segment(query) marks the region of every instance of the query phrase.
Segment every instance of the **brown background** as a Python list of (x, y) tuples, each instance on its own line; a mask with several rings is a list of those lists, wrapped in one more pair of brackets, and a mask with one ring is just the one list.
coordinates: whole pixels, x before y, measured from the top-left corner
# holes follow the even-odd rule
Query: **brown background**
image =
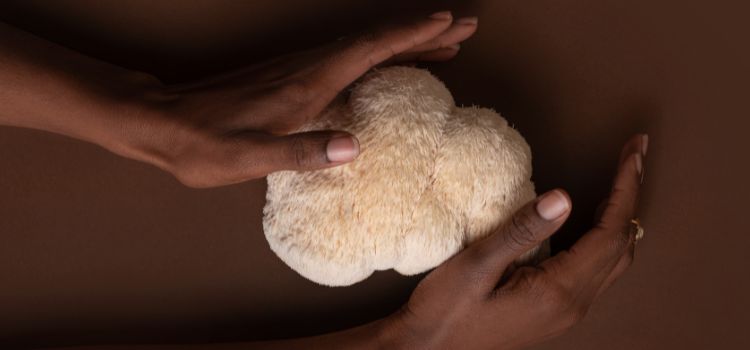
[[(686, 3), (682, 1), (516, 1), (414, 2), (407, 6), (395, 1), (315, 1), (149, 1), (32, 1), (2, 2), (0, 19), (88, 54), (132, 68), (153, 72), (168, 81), (186, 80), (327, 41), (391, 18), (447, 8), (480, 16), (480, 29), (454, 61), (430, 67), (451, 89), (459, 103), (495, 107), (525, 135), (534, 153), (534, 178), (540, 192), (560, 185), (572, 193), (574, 214), (555, 242), (559, 248), (589, 225), (595, 205), (607, 191), (619, 146), (634, 132), (647, 131), (651, 137), (640, 214), (647, 233), (631, 269), (594, 305), (586, 319), (569, 333), (536, 349), (659, 349), (750, 348), (746, 330), (750, 322), (748, 263), (750, 232), (745, 225), (748, 208), (748, 94), (747, 9), (728, 2)], [(158, 169), (111, 155), (96, 146), (41, 132), (0, 127), (0, 348), (106, 343), (229, 341), (316, 334), (357, 324), (389, 314), (405, 300), (417, 280), (384, 271), (351, 288), (326, 288), (308, 282), (283, 265), (268, 248), (260, 227), (265, 181), (208, 190), (189, 190)]]

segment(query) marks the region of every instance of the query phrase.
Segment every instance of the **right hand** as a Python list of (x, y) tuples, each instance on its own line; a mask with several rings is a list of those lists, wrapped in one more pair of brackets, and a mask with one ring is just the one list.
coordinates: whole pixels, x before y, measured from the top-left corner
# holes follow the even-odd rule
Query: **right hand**
[(618, 278), (634, 260), (634, 237), (630, 229), (630, 221), (635, 215), (641, 176), (639, 170), (646, 150), (642, 136), (638, 135), (630, 140), (623, 150), (611, 193), (603, 213), (597, 224), (572, 247), (534, 266), (526, 266), (513, 271), (506, 280), (500, 280), (507, 267), (519, 256), (541, 243), (561, 227), (570, 213), (571, 203), (567, 194), (560, 189), (547, 192), (518, 211), (509, 223), (490, 236), (471, 245), (432, 272), (418, 285), (407, 304), (396, 314), (385, 320), (388, 339), (398, 345), (411, 349), (519, 349), (560, 334), (581, 320), (594, 300)]

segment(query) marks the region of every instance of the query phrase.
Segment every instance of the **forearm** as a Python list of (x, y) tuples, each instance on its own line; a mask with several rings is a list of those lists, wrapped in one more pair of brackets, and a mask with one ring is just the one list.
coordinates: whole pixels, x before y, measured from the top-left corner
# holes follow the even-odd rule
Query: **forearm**
[(256, 342), (223, 343), (215, 344), (173, 345), (116, 346), (94, 346), (65, 348), (60, 350), (121, 350), (125, 349), (142, 350), (170, 349), (177, 350), (247, 350), (306, 349), (354, 349), (363, 350), (386, 349), (399, 349), (404, 348), (400, 335), (390, 318), (386, 318), (361, 326), (333, 333), (310, 337), (293, 339)]
[(158, 121), (148, 116), (148, 94), (157, 95), (161, 84), (155, 79), (145, 74), (131, 71), (99, 61), (26, 33), (0, 22), (0, 125), (30, 128), (57, 133), (97, 144), (120, 155), (141, 160), (159, 155), (150, 154), (146, 145), (148, 130), (142, 126)]
[(226, 349), (261, 349), (265, 350), (286, 349), (361, 349), (365, 350), (382, 349), (399, 349), (399, 335), (392, 326), (390, 319), (386, 318), (358, 327), (338, 332), (313, 337), (255, 343), (241, 344), (236, 344), (236, 347), (230, 347)]

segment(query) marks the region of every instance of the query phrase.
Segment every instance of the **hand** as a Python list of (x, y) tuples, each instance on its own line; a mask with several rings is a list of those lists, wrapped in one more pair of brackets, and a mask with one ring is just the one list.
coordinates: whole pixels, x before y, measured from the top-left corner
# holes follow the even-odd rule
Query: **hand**
[(316, 117), (346, 87), (374, 66), (406, 61), (438, 61), (450, 59), (457, 54), (460, 42), (471, 36), (477, 28), (477, 19), (473, 17), (461, 18), (454, 21), (450, 12), (438, 12), (426, 18), (338, 41), (309, 51), (285, 56), (237, 71), (190, 84), (166, 86), (149, 74), (132, 71), (94, 59), (0, 23), (0, 126), (15, 126), (49, 131), (97, 144), (119, 155), (155, 165), (173, 174), (184, 184), (194, 187), (219, 186), (261, 177), (278, 170), (309, 170), (339, 165), (354, 159), (359, 153), (358, 141), (349, 133), (331, 130), (291, 134)]
[(632, 262), (634, 254), (634, 236), (630, 231), (630, 221), (635, 215), (642, 170), (642, 158), (646, 149), (646, 139), (640, 134), (629, 141), (623, 150), (611, 193), (603, 213), (597, 224), (572, 247), (534, 266), (521, 267), (504, 277), (507, 267), (520, 255), (541, 243), (557, 230), (569, 216), (571, 206), (569, 197), (561, 189), (547, 192), (518, 211), (509, 223), (490, 236), (473, 244), (430, 273), (418, 286), (403, 309), (387, 320), (387, 339), (411, 349), (518, 349), (557, 335), (574, 325), (584, 316), (592, 302), (619, 277)]
[(155, 88), (150, 95), (151, 104), (140, 130), (154, 130), (136, 143), (131, 157), (152, 163), (172, 173), (183, 183), (192, 187), (208, 187), (234, 183), (261, 177), (278, 170), (307, 170), (336, 166), (352, 160), (358, 155), (358, 140), (344, 131), (320, 131), (288, 134), (313, 119), (346, 87), (376, 65), (407, 61), (437, 61), (450, 59), (458, 53), (460, 43), (476, 31), (476, 17), (453, 20), (450, 12), (441, 12), (405, 25), (397, 26), (354, 37), (302, 53), (289, 55), (227, 74), (191, 84)]

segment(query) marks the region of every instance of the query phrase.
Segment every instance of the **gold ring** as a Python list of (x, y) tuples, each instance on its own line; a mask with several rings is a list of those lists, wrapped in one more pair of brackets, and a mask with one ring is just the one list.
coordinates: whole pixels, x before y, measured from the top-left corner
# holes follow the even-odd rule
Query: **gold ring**
[(644, 236), (644, 230), (642, 226), (640, 224), (640, 220), (637, 218), (635, 218), (630, 220), (631, 224), (635, 224), (630, 227), (632, 227), (631, 232), (635, 230), (635, 238), (634, 242), (636, 243), (641, 240)]

